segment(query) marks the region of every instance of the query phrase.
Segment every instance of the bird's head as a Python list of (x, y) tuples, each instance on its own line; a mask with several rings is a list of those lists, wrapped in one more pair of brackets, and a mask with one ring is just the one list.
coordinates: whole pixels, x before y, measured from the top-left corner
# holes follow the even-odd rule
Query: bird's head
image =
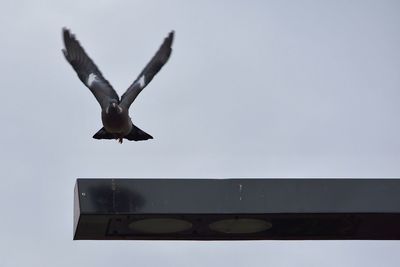
[(111, 100), (108, 107), (106, 109), (106, 114), (113, 113), (122, 113), (122, 109), (119, 105), (117, 100)]

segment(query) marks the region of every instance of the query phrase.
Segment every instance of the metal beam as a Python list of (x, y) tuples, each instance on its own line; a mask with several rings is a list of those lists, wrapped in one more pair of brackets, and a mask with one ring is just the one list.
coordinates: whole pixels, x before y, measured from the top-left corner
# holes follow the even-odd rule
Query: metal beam
[(343, 240), (347, 239), (370, 240), (400, 240), (400, 179), (77, 179), (75, 189), (74, 240), (265, 240)]

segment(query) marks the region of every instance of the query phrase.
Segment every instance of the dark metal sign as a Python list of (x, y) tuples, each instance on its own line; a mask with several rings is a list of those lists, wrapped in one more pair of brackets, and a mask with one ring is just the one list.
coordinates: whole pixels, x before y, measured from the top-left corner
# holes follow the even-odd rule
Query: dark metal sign
[(78, 179), (75, 187), (74, 240), (259, 240), (344, 240), (348, 239), (393, 240), (400, 240), (400, 180), (396, 179)]

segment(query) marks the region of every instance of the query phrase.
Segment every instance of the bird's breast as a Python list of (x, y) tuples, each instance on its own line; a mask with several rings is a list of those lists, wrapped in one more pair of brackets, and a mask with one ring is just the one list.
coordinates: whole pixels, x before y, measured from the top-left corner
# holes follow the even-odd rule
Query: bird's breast
[(132, 123), (130, 118), (128, 114), (120, 113), (108, 113), (102, 112), (102, 119), (103, 125), (106, 130), (111, 133), (121, 134), (125, 135), (129, 133), (132, 127)]

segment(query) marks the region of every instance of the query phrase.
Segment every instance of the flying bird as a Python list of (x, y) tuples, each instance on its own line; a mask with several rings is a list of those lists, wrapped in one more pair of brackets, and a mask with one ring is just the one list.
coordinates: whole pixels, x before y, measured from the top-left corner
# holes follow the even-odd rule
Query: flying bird
[(101, 115), (103, 127), (92, 137), (96, 139), (117, 139), (121, 144), (124, 139), (138, 141), (152, 139), (153, 137), (140, 129), (133, 124), (129, 114), (129, 107), (143, 89), (147, 86), (168, 60), (171, 54), (172, 50), (171, 46), (174, 38), (174, 31), (171, 31), (165, 39), (154, 56), (122, 96), (121, 99), (108, 81), (104, 77), (98, 68), (82, 47), (76, 37), (67, 29), (63, 27), (63, 36), (65, 47), (62, 51), (66, 59), (71, 65), (76, 72), (80, 80), (88, 87), (95, 97), (101, 107)]

